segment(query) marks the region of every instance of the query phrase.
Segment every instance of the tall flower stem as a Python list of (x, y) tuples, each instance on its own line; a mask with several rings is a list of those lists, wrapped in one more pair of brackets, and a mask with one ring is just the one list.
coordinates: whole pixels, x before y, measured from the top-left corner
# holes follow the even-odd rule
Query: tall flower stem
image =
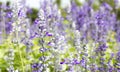
[(17, 49), (18, 47), (18, 51), (19, 53), (20, 59), (22, 66), (22, 72), (25, 72), (24, 67), (24, 63), (22, 55), (20, 45), (19, 47), (20, 41), (19, 40), (19, 36), (18, 25), (17, 27), (18, 23), (19, 22), (16, 22), (15, 35), (16, 40), (14, 44)]

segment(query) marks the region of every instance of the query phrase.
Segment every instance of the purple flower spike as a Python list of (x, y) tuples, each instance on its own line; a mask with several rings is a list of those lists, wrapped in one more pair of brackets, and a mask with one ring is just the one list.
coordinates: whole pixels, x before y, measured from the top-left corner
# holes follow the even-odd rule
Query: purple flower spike
[(34, 24), (38, 24), (39, 20), (40, 19), (36, 19), (34, 22)]
[(109, 4), (105, 3), (103, 3), (103, 7), (104, 6), (106, 10), (112, 10), (112, 8)]
[(80, 65), (83, 67), (85, 67), (85, 59), (83, 57), (81, 61), (80, 60)]
[(35, 38), (38, 34), (35, 32), (35, 34), (29, 38), (31, 39)]
[(73, 65), (80, 64), (80, 62), (76, 59), (74, 59), (72, 63)]
[(118, 56), (120, 57), (120, 52), (118, 52), (117, 55)]
[(6, 17), (8, 18), (12, 18), (13, 14), (12, 12), (7, 12)]
[(119, 65), (120, 65), (120, 50), (117, 54), (117, 58), (116, 59)]
[(105, 45), (107, 44), (103, 44), (99, 46), (98, 51), (106, 51), (107, 48), (109, 48)]
[(64, 64), (64, 62), (60, 62), (60, 64)]
[(6, 28), (6, 33), (9, 34), (12, 29), (12, 22), (8, 22), (6, 23), (6, 27), (5, 30)]
[(40, 48), (40, 52), (44, 52), (47, 51), (47, 48)]
[(52, 36), (52, 34), (48, 32), (46, 32), (46, 36)]
[(37, 68), (38, 64), (39, 63), (34, 63), (33, 65), (32, 63), (32, 68)]
[(18, 13), (18, 16), (21, 17), (26, 17), (26, 16), (22, 8), (21, 8)]
[(60, 61), (60, 64), (64, 64), (65, 62), (66, 61), (62, 61), (61, 63)]

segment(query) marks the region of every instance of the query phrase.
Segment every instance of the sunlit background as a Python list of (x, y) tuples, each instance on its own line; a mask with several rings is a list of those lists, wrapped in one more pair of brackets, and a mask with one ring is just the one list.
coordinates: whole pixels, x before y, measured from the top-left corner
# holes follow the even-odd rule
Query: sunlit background
[[(34, 8), (39, 8), (40, 4), (40, 1), (44, 1), (42, 0), (25, 0), (27, 1), (27, 5)], [(70, 0), (61, 0), (61, 6), (64, 7), (68, 6), (70, 2)], [(13, 2), (15, 0), (0, 0), (1, 2), (5, 2), (8, 1)], [(83, 3), (85, 0), (78, 0)]]

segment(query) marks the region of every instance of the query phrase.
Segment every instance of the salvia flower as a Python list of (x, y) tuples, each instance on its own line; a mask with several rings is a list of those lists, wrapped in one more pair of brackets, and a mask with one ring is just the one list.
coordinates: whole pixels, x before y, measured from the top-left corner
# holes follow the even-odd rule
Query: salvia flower
[[(75, 1), (71, 0), (69, 4), (69, 5), (64, 8), (60, 7), (60, 0), (41, 0), (40, 5), (38, 12), (35, 10), (31, 8), (27, 7), (27, 3), (26, 0), (14, 0), (16, 1), (5, 3), (0, 3), (0, 69), (2, 72), (6, 71), (11, 72), (120, 72), (120, 52), (119, 47), (120, 43), (120, 25), (118, 5), (118, 0), (113, 0), (114, 3), (110, 3), (110, 6), (108, 1), (98, 0), (100, 1), (92, 0), (86, 0), (83, 4), (76, 0)], [(37, 13), (37, 16), (34, 16), (34, 12)], [(99, 6), (96, 6), (98, 2)], [(59, 5), (55, 4), (58, 3)]]

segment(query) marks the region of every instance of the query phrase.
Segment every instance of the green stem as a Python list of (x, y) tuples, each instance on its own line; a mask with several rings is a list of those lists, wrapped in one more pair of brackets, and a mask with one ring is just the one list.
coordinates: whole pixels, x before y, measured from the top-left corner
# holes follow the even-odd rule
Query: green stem
[(20, 59), (22, 66), (22, 72), (25, 72), (24, 68), (24, 64), (21, 51), (20, 52), (20, 48), (18, 44), (18, 48), (19, 52), (18, 50), (20, 58)]
[(21, 61), (23, 61), (22, 58), (23, 60), (22, 55), (19, 45), (19, 37), (18, 33), (19, 35), (18, 31), (19, 33), (18, 28), (18, 24), (20, 23), (16, 22), (16, 27), (15, 31), (16, 29), (15, 34), (17, 42), (17, 46), (16, 49), (18, 46), (18, 50), (20, 58), (20, 59), (22, 66), (22, 72), (25, 72), (24, 67), (24, 62)]

